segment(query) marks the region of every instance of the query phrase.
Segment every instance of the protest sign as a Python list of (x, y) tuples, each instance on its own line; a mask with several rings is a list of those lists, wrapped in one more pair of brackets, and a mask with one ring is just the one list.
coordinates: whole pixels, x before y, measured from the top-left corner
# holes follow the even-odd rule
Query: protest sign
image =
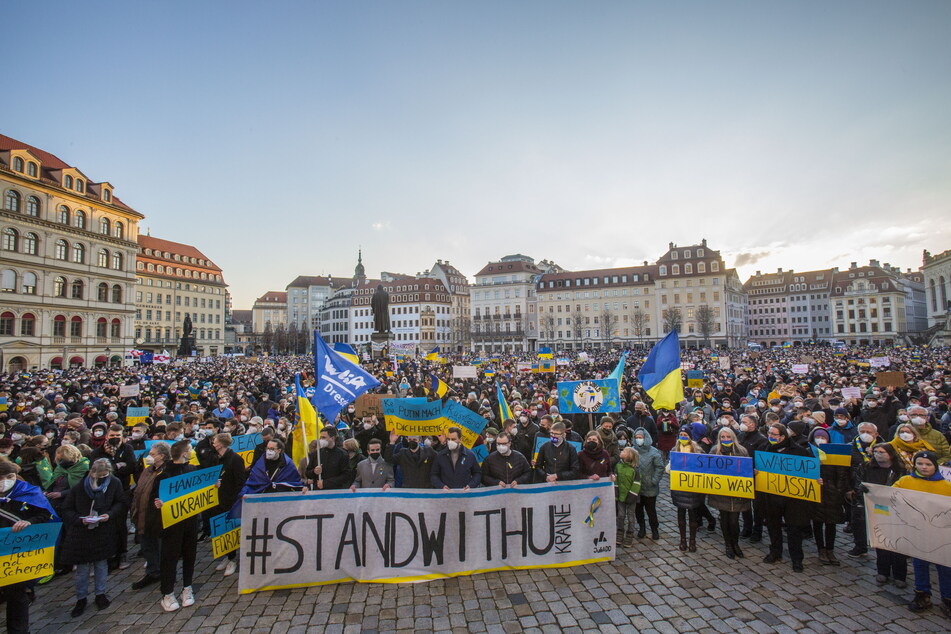
[(876, 373), (876, 385), (879, 387), (897, 387), (901, 388), (906, 386), (906, 381), (904, 372), (898, 371), (890, 371), (888, 372), (880, 372)]
[(215, 467), (193, 471), (161, 480), (159, 484), (159, 498), (162, 502), (161, 513), (164, 529), (208, 509), (218, 505), (218, 490), (215, 486), (222, 468), (220, 465)]
[(861, 392), (860, 388), (856, 387), (842, 387), (842, 397), (846, 399), (861, 399)]
[(213, 558), (217, 559), (228, 553), (238, 549), (240, 545), (240, 518), (232, 519), (228, 518), (229, 512), (228, 511), (210, 518), (210, 525), (213, 554)]
[(384, 399), (395, 398), (395, 395), (385, 394), (363, 394), (356, 399), (354, 404), (355, 408), (354, 414), (357, 418), (361, 418), (365, 416), (376, 416), (381, 419), (384, 413), (382, 404)]
[(532, 363), (528, 362), (516, 362), (516, 370), (519, 372), (532, 372)]
[[(541, 446), (551, 441), (549, 440), (551, 439), (543, 436), (535, 436), (535, 443), (532, 456), (531, 457), (532, 462), (536, 461)], [(582, 443), (575, 441), (565, 441), (579, 452), (582, 450)]]
[(865, 495), (865, 503), (869, 541), (872, 548), (888, 550), (944, 566), (951, 566), (951, 542), (948, 538), (948, 531), (951, 527), (951, 514), (949, 510), (949, 497), (925, 492), (872, 484), (866, 484), (868, 491)]
[(719, 360), (719, 365), (720, 369), (727, 370), (731, 370), (731, 359), (727, 356), (720, 356), (718, 362)]
[(945, 480), (951, 481), (951, 466), (940, 466), (939, 469), (941, 474)]
[(129, 398), (137, 396), (140, 394), (140, 385), (137, 383), (130, 385), (121, 385), (119, 388), (119, 394), (120, 398)]
[(793, 364), (792, 367), (792, 373), (797, 374), (803, 375), (808, 374), (809, 370), (809, 364)]
[(675, 452), (670, 452), (670, 490), (689, 491), (754, 499), (753, 460), (747, 457)]
[(481, 444), (475, 446), (471, 448), (473, 453), (481, 466), (485, 459), (488, 455), (488, 449), (485, 444)]
[(821, 502), (821, 489), (818, 483), (819, 473), (819, 459), (815, 457), (798, 456), (757, 450), (755, 454), (755, 468), (758, 472), (755, 476), (755, 485), (757, 491), (817, 502)]
[(704, 385), (704, 372), (697, 370), (688, 370), (686, 373), (687, 387), (694, 388), (702, 388)]
[(30, 525), (15, 534), (11, 528), (0, 528), (0, 587), (44, 577), (53, 574), (53, 559), (56, 543), (62, 526), (62, 522), (48, 522)]
[(133, 426), (144, 421), (149, 415), (149, 407), (129, 407), (126, 411), (126, 426)]
[(445, 421), (445, 430), (452, 426), (460, 427), (461, 432), (461, 440), (466, 447), (471, 449), (487, 425), (488, 421), (468, 408), (450, 399), (442, 408), (442, 415)]
[(234, 436), (231, 449), (243, 459), (246, 467), (249, 468), (251, 465), (255, 448), (263, 441), (262, 433), (253, 433)]
[(332, 491), (290, 495), (250, 495), (244, 499), (242, 515), (242, 544), (239, 589), (242, 593), (354, 581), (380, 583), (418, 582), (491, 571), (564, 567), (614, 560), (616, 522), (613, 482), (606, 480), (520, 486), (514, 489), (482, 488), (465, 492), (392, 489), (388, 491)]
[(474, 379), (477, 378), (477, 370), (476, 366), (462, 366), (454, 365), (452, 368), (452, 378), (470, 378)]
[(557, 382), (559, 403), (560, 414), (620, 412), (618, 381), (614, 379), (600, 379), (594, 380), (563, 382)]
[(423, 397), (417, 398), (392, 398), (383, 400), (383, 409), (386, 429), (403, 436), (410, 435), (435, 435), (442, 434), (444, 430), (444, 424), (442, 412), (444, 406), (440, 400), (430, 401)]
[(890, 358), (886, 356), (884, 357), (874, 357), (869, 359), (869, 366), (873, 368), (883, 368), (890, 367)]

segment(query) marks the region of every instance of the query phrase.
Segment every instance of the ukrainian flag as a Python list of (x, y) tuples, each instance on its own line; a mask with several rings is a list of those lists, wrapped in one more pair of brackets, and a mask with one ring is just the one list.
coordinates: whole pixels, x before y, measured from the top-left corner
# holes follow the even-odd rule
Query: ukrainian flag
[(852, 447), (851, 444), (832, 444), (828, 444), (815, 446), (821, 464), (833, 466), (843, 466), (847, 467), (851, 466)]
[(426, 355), (425, 359), (429, 361), (439, 361), (439, 346), (436, 346), (430, 353)]
[(549, 347), (541, 347), (538, 351), (538, 358), (545, 359), (553, 359), (553, 350)]
[(494, 369), (489, 369), (485, 370), (484, 375), (486, 378), (490, 378), (494, 377), (496, 373)]
[(622, 354), (616, 367), (611, 373), (608, 378), (618, 380), (620, 387), (620, 382), (623, 376), (626, 360), (626, 353), (622, 353)]
[(496, 383), (497, 393), (497, 398), (499, 405), (500, 422), (509, 419), (514, 419), (514, 415), (503, 394), (498, 383)]
[(538, 362), (538, 372), (545, 373), (555, 373), (555, 364), (554, 360), (543, 360)]
[(300, 383), (300, 376), (298, 372), (295, 376), (295, 385), (300, 422), (292, 434), (292, 455), (296, 461), (308, 455), (308, 444), (318, 437), (317, 426), (317, 416), (315, 408), (308, 399)]
[(681, 374), (681, 364), (678, 331), (673, 330), (653, 347), (638, 374), (638, 378), (646, 392), (653, 400), (653, 408), (673, 409), (684, 399), (683, 384)]
[(435, 393), (439, 398), (443, 398), (447, 393), (449, 389), (448, 385), (439, 379), (435, 374), (430, 374), (431, 382), (431, 391)]
[(355, 365), (360, 365), (359, 357), (353, 347), (348, 344), (340, 342), (338, 342), (333, 345), (333, 350)]

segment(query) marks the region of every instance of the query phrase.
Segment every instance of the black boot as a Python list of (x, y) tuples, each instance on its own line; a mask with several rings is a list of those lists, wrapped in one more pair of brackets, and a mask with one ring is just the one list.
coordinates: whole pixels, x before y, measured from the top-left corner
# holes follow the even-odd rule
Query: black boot
[[(680, 542), (679, 547), (681, 551), (687, 551), (688, 547), (686, 532), (686, 520), (678, 520), (678, 526), (680, 537)], [(695, 537), (695, 530), (694, 535)]]
[(696, 543), (696, 538), (697, 532), (699, 528), (699, 524), (693, 523), (690, 526), (689, 544), (687, 550), (690, 552), (696, 552), (697, 548)]
[(916, 591), (915, 596), (911, 603), (908, 606), (911, 611), (916, 612), (922, 612), (931, 608), (932, 606), (932, 598), (930, 593)]
[(740, 547), (737, 539), (734, 536), (734, 540), (732, 545), (734, 553), (738, 558), (744, 558), (745, 556)]
[[(87, 604), (87, 598), (79, 599), (71, 612), (71, 616), (74, 618), (78, 617), (83, 614), (84, 611)], [(929, 597), (930, 600), (930, 594)]]
[(645, 525), (640, 523), (639, 528), (637, 535), (637, 538), (642, 539), (646, 536), (646, 532)]

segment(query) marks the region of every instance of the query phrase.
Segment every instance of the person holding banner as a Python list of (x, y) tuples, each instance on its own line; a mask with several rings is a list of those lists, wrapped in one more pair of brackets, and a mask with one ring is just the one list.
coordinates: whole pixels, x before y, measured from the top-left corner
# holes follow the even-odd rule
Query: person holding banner
[[(579, 461), (576, 449), (566, 441), (567, 431), (565, 424), (561, 422), (552, 423), (549, 433), (550, 441), (541, 445), (535, 464), (535, 481), (552, 483), (578, 479), (580, 470)], [(539, 430), (538, 434), (542, 434), (543, 430)]]
[(384, 448), (384, 459), (395, 467), (399, 467), (402, 475), (401, 488), (432, 488), (432, 470), (436, 455), (435, 451), (424, 443), (418, 435), (411, 435), (403, 438), (403, 442), (398, 442), (399, 438), (396, 432), (390, 432), (390, 444)]
[(344, 450), (336, 446), (339, 439), (336, 429), (329, 425), (321, 428), (317, 449), (308, 456), (304, 470), (304, 476), (307, 486), (319, 490), (347, 489), (353, 482), (356, 471), (351, 466), (349, 457)]
[[(737, 437), (740, 444), (746, 451), (748, 456), (755, 459), (755, 452), (766, 450), (769, 444), (765, 436), (759, 430), (757, 414), (745, 414), (740, 417), (740, 430)], [(757, 543), (761, 541), (765, 518), (766, 501), (764, 492), (756, 492), (750, 509), (742, 513), (743, 525), (741, 537), (749, 538), (752, 543)]]
[[(0, 459), (0, 528), (10, 528), (13, 533), (17, 533), (34, 524), (40, 524), (59, 520), (50, 504), (38, 488), (18, 479), (20, 468), (17, 464), (5, 459)], [(29, 609), (32, 602), (32, 579), (0, 586), (0, 596), (6, 601), (6, 623), (8, 632), (29, 633)]]
[[(892, 444), (882, 443), (872, 446), (871, 459), (854, 468), (855, 476), (856, 499), (862, 503), (856, 506), (862, 510), (861, 525), (865, 525), (865, 509), (863, 493), (868, 492), (867, 483), (891, 486), (908, 472)], [(907, 556), (886, 549), (875, 548), (877, 574), (875, 578), (877, 584), (881, 586), (893, 579), (896, 587), (902, 589), (906, 588), (907, 568)], [(863, 541), (862, 546), (867, 547)]]
[[(939, 470), (939, 461), (937, 453), (932, 451), (918, 451), (913, 458), (913, 467), (909, 474), (902, 477), (893, 485), (894, 487), (946, 496), (951, 496), (951, 481), (945, 480)], [(931, 562), (922, 559), (912, 558), (915, 581), (915, 596), (908, 608), (914, 612), (923, 612), (932, 606), (932, 592), (930, 576)], [(946, 617), (951, 618), (951, 567), (935, 564), (937, 570), (941, 600), (941, 610)]]
[[(840, 563), (834, 553), (837, 524), (844, 522), (846, 518), (844, 511), (847, 492), (852, 489), (852, 480), (851, 467), (823, 463), (820, 467), (821, 487), (821, 502), (814, 507), (814, 516), (812, 521), (813, 533), (817, 545), (819, 562), (824, 565), (838, 566)], [(829, 430), (816, 428), (809, 434), (809, 443), (819, 452), (824, 445), (829, 444), (830, 436)]]
[[(720, 522), (725, 545), (725, 554), (730, 559), (743, 558), (744, 554), (739, 546), (740, 530), (740, 514), (749, 511), (751, 507), (751, 501), (747, 498), (734, 496), (708, 495), (708, 503), (714, 508), (719, 510)], [(716, 432), (717, 443), (711, 448), (709, 454), (714, 455), (749, 457), (748, 452), (738, 441), (735, 433), (731, 427), (722, 426)]]
[[(705, 504), (705, 494), (689, 491), (670, 490), (672, 503), (677, 507), (678, 526), (680, 537), (679, 547), (681, 551), (697, 552), (696, 536), (699, 529), (701, 509)], [(672, 453), (704, 453), (699, 444), (691, 439), (688, 424), (680, 428), (677, 445), (672, 449)], [(689, 521), (689, 543), (687, 538), (688, 519)], [(670, 472), (669, 462), (665, 471)], [(704, 427), (703, 422), (694, 424)]]
[[(804, 555), (802, 548), (803, 539), (809, 529), (812, 519), (814, 503), (804, 500), (771, 493), (766, 493), (766, 526), (770, 541), (769, 552), (763, 559), (763, 563), (774, 563), (782, 560), (783, 546), (783, 525), (785, 521), (789, 553), (793, 572), (802, 572)], [(766, 451), (772, 453), (809, 457), (813, 456), (811, 450), (793, 441), (787, 428), (780, 423), (774, 423), (768, 429), (767, 439), (770, 444)], [(822, 483), (821, 477), (819, 483), (820, 487)]]
[(482, 482), (484, 486), (515, 487), (519, 484), (531, 484), (532, 470), (527, 458), (519, 452), (512, 449), (512, 437), (504, 431), (497, 435), (494, 449), (484, 460), (482, 466)]
[[(218, 463), (222, 468), (218, 480), (215, 485), (218, 489), (218, 506), (205, 512), (205, 517), (210, 518), (230, 510), (238, 498), (239, 493), (243, 487), (248, 477), (244, 464), (244, 460), (232, 450), (233, 439), (231, 435), (226, 433), (218, 433), (212, 439), (211, 444), (218, 457)], [(237, 551), (227, 552), (227, 557), (216, 566), (216, 571), (223, 571), (225, 576), (229, 576), (237, 572)]]
[[(612, 457), (602, 444), (603, 432), (600, 430), (588, 432), (581, 451), (578, 456), (581, 477), (593, 480), (612, 476), (614, 464)], [(615, 439), (612, 430), (610, 438)]]
[[(109, 607), (110, 601), (106, 595), (106, 584), (109, 572), (108, 560), (116, 556), (117, 550), (116, 534), (118, 521), (125, 517), (127, 498), (120, 481), (113, 474), (112, 463), (107, 459), (101, 458), (96, 460), (82, 481), (70, 489), (62, 505), (63, 524), (70, 528), (61, 545), (60, 562), (64, 565), (75, 565), (75, 585), (77, 602), (71, 613), (74, 618), (82, 615), (87, 604), (90, 568), (94, 571), (95, 601), (97, 608), (101, 610)], [(122, 524), (123, 534), (126, 527)]]
[(481, 468), (473, 452), (464, 446), (461, 440), (461, 429), (454, 426), (448, 428), (446, 434), (447, 448), (437, 454), (432, 471), (431, 478), (433, 488), (447, 490), (460, 489), (464, 491), (481, 486), (482, 476)]

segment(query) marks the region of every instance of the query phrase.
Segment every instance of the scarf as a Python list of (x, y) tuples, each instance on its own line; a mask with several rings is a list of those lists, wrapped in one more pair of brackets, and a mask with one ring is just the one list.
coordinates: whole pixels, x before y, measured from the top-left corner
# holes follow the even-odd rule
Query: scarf
[(105, 476), (97, 487), (94, 483), (91, 475), (87, 475), (83, 480), (83, 484), (84, 490), (87, 495), (92, 501), (92, 509), (99, 507), (104, 500), (111, 478), (110, 476)]
[(84, 457), (78, 462), (67, 468), (57, 465), (53, 471), (49, 481), (45, 488), (48, 489), (61, 477), (67, 477), (68, 488), (72, 488), (85, 476), (89, 469), (89, 460)]
[(928, 481), (939, 481), (944, 479), (940, 471), (936, 469), (935, 473), (930, 476), (926, 477), (919, 473), (917, 469), (912, 469), (910, 475), (915, 478), (922, 479)]
[(913, 454), (919, 451), (925, 450), (930, 451), (935, 451), (933, 447), (923, 439), (909, 443), (903, 440), (896, 434), (895, 438), (890, 443), (897, 449), (903, 452)]

